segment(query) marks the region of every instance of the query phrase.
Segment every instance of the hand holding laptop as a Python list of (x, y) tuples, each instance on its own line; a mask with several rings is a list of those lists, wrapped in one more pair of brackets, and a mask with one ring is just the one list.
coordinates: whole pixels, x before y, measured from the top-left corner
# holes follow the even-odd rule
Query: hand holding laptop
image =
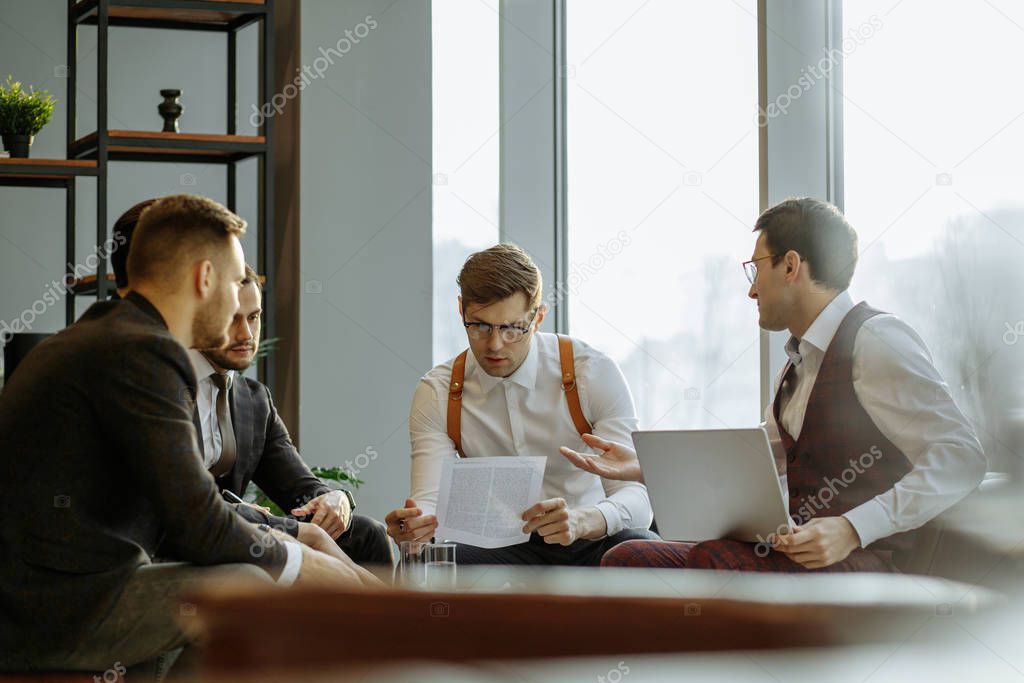
[(861, 545), (860, 537), (853, 526), (845, 517), (839, 516), (813, 518), (801, 526), (793, 526), (792, 534), (778, 535), (774, 540), (773, 548), (784, 553), (791, 559), (809, 569), (823, 568), (844, 560), (850, 553)]
[[(723, 535), (752, 541), (750, 528), (769, 525), (757, 520), (785, 520), (786, 511), (780, 491), (776, 494), (770, 448), (762, 430), (747, 430), (749, 439), (737, 440), (746, 430), (710, 432), (695, 431), (663, 434), (649, 433), (656, 441), (647, 454), (649, 465), (657, 465), (660, 473), (653, 478), (655, 485), (650, 492), (656, 514), (672, 540), (708, 540), (719, 535), (689, 522), (698, 518), (708, 521), (707, 509), (717, 509), (720, 517), (736, 519), (735, 523), (711, 524), (728, 531)], [(860, 538), (850, 522), (842, 516), (814, 518), (799, 526), (783, 522), (776, 528), (780, 533), (767, 532), (761, 541), (809, 569), (826, 567), (843, 560), (860, 545)], [(608, 442), (588, 434), (582, 437), (589, 446), (602, 452), (597, 456), (582, 454), (563, 446), (559, 452), (577, 467), (608, 479), (643, 481), (639, 458), (635, 450), (629, 446)], [(730, 496), (714, 492), (705, 501), (700, 497), (708, 486), (710, 480), (731, 481), (736, 485), (757, 480), (757, 489)], [(681, 497), (685, 499), (701, 499), (697, 507), (689, 511), (677, 509)], [(758, 497), (763, 501), (751, 509), (737, 510)], [(709, 454), (714, 454), (702, 469), (695, 461)], [(695, 490), (684, 492), (690, 485)]]

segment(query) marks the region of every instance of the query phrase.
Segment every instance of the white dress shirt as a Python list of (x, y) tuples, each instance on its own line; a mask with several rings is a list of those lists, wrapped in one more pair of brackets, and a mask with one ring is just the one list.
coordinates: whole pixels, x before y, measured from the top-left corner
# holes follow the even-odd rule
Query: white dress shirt
[[(199, 436), (203, 445), (204, 467), (209, 471), (221, 457), (222, 447), (222, 440), (219, 420), (217, 414), (217, 401), (220, 389), (212, 382), (211, 375), (216, 371), (206, 357), (196, 349), (187, 349), (197, 380), (196, 407), (202, 432)], [(286, 542), (287, 557), (285, 566), (277, 580), (278, 585), (290, 586), (297, 578), (302, 562), (301, 548), (297, 544)], [(227, 385), (229, 391), (234, 379), (234, 371), (227, 371), (228, 381)]]
[[(468, 456), (542, 456), (547, 458), (543, 487), (543, 498), (563, 497), (570, 508), (597, 506), (606, 520), (608, 536), (628, 528), (648, 528), (653, 516), (646, 487), (639, 483), (607, 480), (574, 467), (558, 450), (563, 445), (583, 453), (594, 453), (582, 440), (573, 424), (562, 387), (557, 335), (536, 332), (524, 363), (508, 378), (493, 377), (482, 370), (471, 351), (466, 361), (461, 419), (463, 452)], [(410, 417), (411, 455), (411, 496), (426, 515), (436, 511), (441, 465), (446, 458), (458, 458), (452, 441), (447, 434), (447, 405), (453, 359), (432, 369), (421, 380), (414, 394)], [(627, 383), (617, 365), (608, 357), (574, 338), (575, 368), (582, 410), (597, 437), (629, 445), (637, 423), (634, 405)]]
[[(194, 349), (189, 349), (188, 353), (197, 379), (197, 389), (196, 404), (202, 432), (201, 437), (204, 449), (204, 465), (209, 471), (220, 458), (222, 449), (222, 439), (217, 411), (217, 401), (220, 391), (210, 377), (216, 371), (207, 358), (201, 353)], [(234, 375), (233, 371), (227, 371), (229, 389)]]
[[(857, 531), (863, 547), (893, 534), (918, 528), (974, 490), (983, 478), (987, 464), (983, 450), (969, 422), (956, 405), (945, 382), (935, 368), (926, 345), (911, 327), (891, 314), (874, 315), (863, 324), (854, 341), (852, 377), (855, 396), (880, 432), (908, 458), (913, 468), (891, 488), (843, 515)], [(843, 291), (826, 306), (799, 341), (791, 337), (785, 349), (795, 366), (795, 383), (791, 396), (780, 405), (780, 423), (794, 439), (799, 439), (809, 398), (826, 352), (842, 321), (854, 306), (850, 293)], [(770, 404), (765, 417), (784, 491), (788, 494), (785, 475), (786, 456)], [(775, 384), (777, 394), (782, 378), (781, 371)]]

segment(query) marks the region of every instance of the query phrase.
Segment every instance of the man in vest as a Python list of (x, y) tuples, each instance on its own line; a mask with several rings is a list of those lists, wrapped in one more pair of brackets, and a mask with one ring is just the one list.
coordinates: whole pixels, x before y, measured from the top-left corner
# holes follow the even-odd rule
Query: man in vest
[(435, 513), (442, 463), (446, 458), (493, 456), (548, 456), (543, 483), (543, 499), (522, 513), (523, 531), (530, 534), (529, 542), (494, 550), (460, 544), (455, 554), (458, 564), (530, 564), (597, 565), (605, 551), (628, 539), (657, 539), (648, 529), (653, 517), (645, 485), (636, 482), (610, 481), (580, 470), (557, 454), (563, 441), (585, 450), (581, 433), (592, 432), (605, 440), (626, 441), (637, 424), (632, 398), (621, 371), (611, 359), (578, 340), (538, 331), (544, 316), (541, 273), (527, 254), (513, 244), (502, 244), (469, 256), (459, 276), (459, 309), (469, 342), (469, 351), (433, 369), (418, 383), (410, 414), (412, 494), (403, 507), (385, 516), (389, 534), (396, 542), (432, 539), (438, 523)]
[[(773, 546), (722, 540), (699, 543), (639, 542), (621, 545), (604, 556), (603, 565), (709, 568), (766, 571), (894, 571), (913, 549), (914, 531), (974, 490), (984, 476), (987, 462), (973, 429), (957, 407), (920, 337), (905, 322), (862, 303), (855, 304), (847, 290), (858, 258), (856, 233), (837, 208), (818, 199), (789, 199), (763, 213), (754, 226), (758, 236), (751, 260), (743, 264), (750, 284), (749, 297), (757, 301), (761, 328), (773, 331), (789, 330), (788, 361), (780, 374), (773, 403), (767, 410), (766, 423), (795, 530), (773, 539)], [(588, 459), (568, 448), (562, 454), (579, 467), (612, 479), (643, 480), (633, 452), (626, 445), (591, 441), (604, 454)]]

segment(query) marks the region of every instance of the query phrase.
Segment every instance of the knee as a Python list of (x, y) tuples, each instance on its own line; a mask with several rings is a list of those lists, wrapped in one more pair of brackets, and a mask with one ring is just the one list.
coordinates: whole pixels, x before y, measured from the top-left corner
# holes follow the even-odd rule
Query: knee
[(384, 564), (393, 564), (393, 548), (391, 539), (387, 534), (386, 526), (380, 522), (372, 518), (354, 514), (349, 533), (339, 539), (339, 545), (344, 546), (346, 537), (349, 536), (357, 548), (347, 548), (359, 556), (351, 558), (359, 563)]
[(604, 567), (616, 567), (647, 566), (641, 561), (642, 557), (645, 540), (639, 539), (634, 540), (627, 540), (616, 545), (605, 553), (601, 559), (600, 565)]
[(747, 555), (745, 544), (729, 540), (713, 540), (698, 543), (690, 550), (687, 556), (687, 567), (697, 569), (741, 569), (741, 559)]
[(375, 540), (388, 539), (386, 526), (378, 520), (369, 517), (358, 515), (354, 515), (352, 524), (353, 528), (366, 537), (366, 538)]
[(386, 525), (376, 519), (368, 518), (364, 518), (368, 527), (367, 533), (367, 537), (372, 540), (375, 547), (386, 547), (390, 549), (392, 542), (387, 533)]

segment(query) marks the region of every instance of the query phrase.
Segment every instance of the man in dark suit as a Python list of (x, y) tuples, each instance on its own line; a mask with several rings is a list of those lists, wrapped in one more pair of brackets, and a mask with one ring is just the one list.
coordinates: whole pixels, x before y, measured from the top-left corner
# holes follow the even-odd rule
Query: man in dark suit
[[(370, 518), (353, 514), (355, 502), (350, 493), (333, 492), (311, 473), (292, 444), (286, 428), (278, 415), (268, 388), (255, 380), (238, 381), (238, 390), (228, 389), (230, 414), (246, 418), (233, 420), (238, 462), (232, 466), (222, 461), (216, 477), (219, 487), (241, 497), (251, 479), (283, 510), (290, 511), (301, 506), (311, 506), (302, 514), (324, 529), (346, 555), (361, 564), (392, 564), (393, 548), (383, 525)], [(221, 460), (221, 432), (211, 433), (210, 425), (218, 422), (215, 403), (206, 397), (217, 390), (211, 381), (212, 363), (223, 362), (217, 369), (230, 382), (233, 375), (229, 370), (243, 371), (252, 364), (258, 346), (261, 314), (260, 297), (261, 290), (258, 275), (246, 266), (251, 288), (240, 291), (240, 301), (245, 299), (245, 314), (236, 313), (231, 327), (229, 347), (203, 355), (191, 349), (189, 353), (195, 367), (199, 394), (195, 422), (200, 447), (209, 468)], [(116, 297), (123, 297), (130, 291), (127, 264), (134, 232), (141, 215), (157, 199), (148, 199), (133, 205), (113, 224), (114, 241), (122, 246), (110, 255), (117, 288)], [(239, 513), (249, 521), (266, 524), (295, 536), (304, 528), (289, 518), (274, 517), (252, 506), (235, 506)], [(314, 546), (322, 550), (323, 539), (313, 538)]]
[[(229, 329), (227, 345), (221, 348), (189, 351), (197, 379), (196, 413), (194, 417), (206, 465), (214, 475), (219, 487), (241, 497), (250, 481), (254, 481), (281, 509), (295, 516), (305, 516), (326, 532), (351, 559), (360, 564), (392, 564), (393, 547), (383, 524), (371, 518), (354, 514), (355, 500), (350, 492), (331, 489), (313, 474), (300, 457), (276, 408), (268, 387), (256, 380), (241, 375), (255, 360), (261, 329), (261, 288), (258, 274), (246, 265), (246, 279), (239, 293), (239, 308)], [(271, 517), (260, 509), (240, 507), (238, 511), (252, 521), (264, 522), (292, 533), (298, 528), (290, 518)]]
[[(339, 581), (362, 584), (364, 570), (244, 521), (222, 500), (212, 477), (203, 466), (191, 417), (195, 378), (185, 348), (221, 346), (236, 309), (244, 270), (240, 240), (246, 223), (223, 207), (205, 198), (177, 195), (155, 202), (139, 222), (128, 264), (133, 290), (124, 301), (97, 302), (74, 324), (41, 344), (26, 358), (0, 396), (0, 496), (6, 508), (0, 519), (0, 670), (58, 669), (104, 671), (115, 665), (132, 666), (177, 650), (188, 642), (176, 619), (190, 613), (180, 602), (180, 590), (205, 577), (218, 575), (280, 581)], [(152, 563), (158, 544), (164, 558), (180, 562)]]

